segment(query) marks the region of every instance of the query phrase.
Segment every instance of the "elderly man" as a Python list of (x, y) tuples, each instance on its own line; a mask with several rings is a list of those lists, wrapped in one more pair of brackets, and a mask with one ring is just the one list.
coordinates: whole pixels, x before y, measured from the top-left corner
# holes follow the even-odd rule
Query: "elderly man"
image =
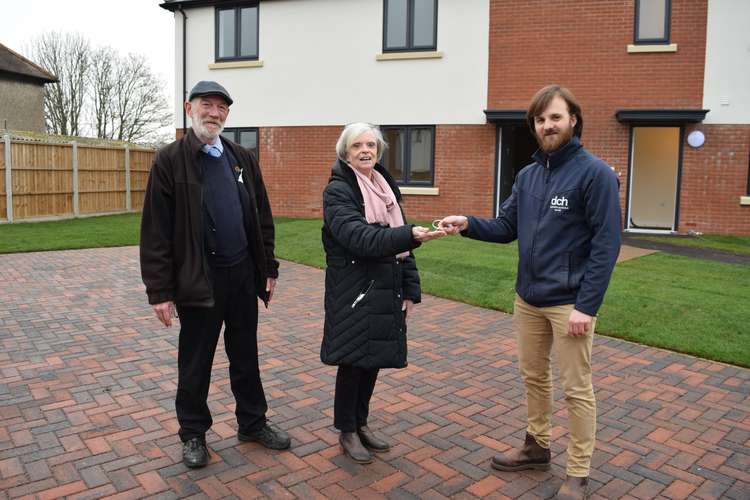
[(265, 417), (267, 405), (259, 373), (257, 344), (258, 296), (267, 304), (271, 299), (278, 274), (278, 263), (274, 256), (274, 227), (269, 203), (258, 163), (252, 153), (220, 135), (233, 101), (225, 88), (215, 82), (201, 81), (191, 91), (185, 109), (193, 124), (183, 137), (158, 151), (149, 175), (142, 217), (140, 251), (141, 271), (149, 301), (158, 319), (169, 328), (176, 313), (180, 321), (178, 356), (178, 384), (175, 407), (179, 424), (179, 436), (183, 444), (183, 464), (192, 468), (205, 466), (210, 459), (204, 435), (213, 423), (207, 402), (213, 360), (222, 324), (232, 391), (235, 398), (239, 441), (256, 441), (271, 449), (287, 449), (290, 445), (290, 436), (268, 424)]
[(568, 89), (550, 84), (533, 97), (526, 119), (541, 148), (533, 156), (534, 162), (519, 172), (510, 197), (502, 205), (500, 217), (493, 219), (459, 216), (445, 217), (440, 224), (448, 234), (460, 232), (467, 237), (492, 242), (507, 243), (518, 239), (519, 260), (514, 315), (518, 333), (520, 370), (526, 385), (528, 420), (524, 446), (520, 450), (496, 456), (491, 461), (492, 468), (504, 471), (550, 468), (550, 433), (552, 410), (552, 387), (550, 371), (550, 355), (553, 345), (557, 353), (568, 414), (570, 437), (567, 452), (567, 477), (555, 498), (586, 498), (591, 458), (595, 443), (596, 411), (591, 368), (592, 342), (597, 312), (602, 302), (619, 252), (621, 224), (618, 178), (610, 166), (584, 149), (579, 139), (583, 124), (581, 107)]

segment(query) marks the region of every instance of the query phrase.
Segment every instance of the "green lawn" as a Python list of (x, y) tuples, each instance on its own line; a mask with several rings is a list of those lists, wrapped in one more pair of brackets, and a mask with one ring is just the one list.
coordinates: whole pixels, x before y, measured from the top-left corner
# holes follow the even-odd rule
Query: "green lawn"
[[(598, 333), (750, 368), (750, 308), (746, 306), (750, 291), (750, 266), (727, 264), (659, 253), (618, 264), (600, 312), (597, 327)], [(415, 251), (424, 292), (489, 308), (512, 312), (517, 261), (517, 244), (501, 245), (474, 241), (459, 237), (452, 237), (426, 243)], [(323, 268), (325, 260), (320, 238), (321, 220), (281, 219), (277, 221), (277, 249), (280, 258)]]
[(650, 241), (675, 245), (693, 247), (714, 249), (739, 254), (750, 255), (750, 237), (717, 235), (685, 236), (676, 236), (640, 235), (635, 238)]
[(140, 228), (140, 213), (123, 214), (46, 222), (4, 224), (0, 226), (0, 254), (6, 253), (69, 249), (134, 245), (138, 244)]
[[(728, 264), (658, 253), (623, 263), (617, 266), (598, 321), (599, 333), (738, 365), (750, 368), (750, 308), (746, 306), (750, 291), (750, 266)], [(415, 251), (425, 292), (511, 313), (517, 262), (516, 244), (501, 245), (478, 242), (458, 237), (451, 237), (427, 243)], [(44, 223), (0, 225), (0, 253), (138, 244), (139, 214), (122, 215)], [(281, 258), (322, 268), (325, 262), (320, 233), (322, 222), (318, 219), (297, 219), (277, 218), (277, 254)], [(696, 240), (712, 246), (725, 237), (704, 237)], [(743, 244), (743, 238), (729, 238), (736, 243)]]

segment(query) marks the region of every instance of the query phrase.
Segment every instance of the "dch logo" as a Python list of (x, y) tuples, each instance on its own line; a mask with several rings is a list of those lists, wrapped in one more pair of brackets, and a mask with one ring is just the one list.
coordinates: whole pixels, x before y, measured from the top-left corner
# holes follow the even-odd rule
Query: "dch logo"
[(552, 198), (550, 204), (550, 208), (555, 211), (559, 212), (563, 210), (568, 210), (569, 206), (568, 199), (563, 196), (556, 196)]

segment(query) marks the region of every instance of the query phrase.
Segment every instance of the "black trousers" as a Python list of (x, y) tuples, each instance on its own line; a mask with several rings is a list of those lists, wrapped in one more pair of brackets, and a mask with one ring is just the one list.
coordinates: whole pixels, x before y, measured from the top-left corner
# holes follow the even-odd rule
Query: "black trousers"
[(222, 324), (225, 324), (224, 339), (225, 348), (229, 361), (230, 385), (236, 401), (236, 416), (240, 432), (252, 432), (264, 427), (267, 404), (259, 373), (257, 339), (258, 306), (253, 279), (253, 266), (249, 258), (234, 266), (212, 269), (215, 305), (211, 308), (199, 307), (177, 307), (181, 325), (178, 352), (178, 384), (175, 407), (180, 428), (179, 435), (183, 442), (195, 437), (203, 437), (213, 423), (207, 402), (213, 360)]
[(348, 366), (340, 365), (337, 372), (334, 405), (334, 427), (343, 432), (355, 432), (358, 428), (366, 426), (369, 413), (369, 404), (376, 382), (379, 370), (375, 369), (370, 370)]

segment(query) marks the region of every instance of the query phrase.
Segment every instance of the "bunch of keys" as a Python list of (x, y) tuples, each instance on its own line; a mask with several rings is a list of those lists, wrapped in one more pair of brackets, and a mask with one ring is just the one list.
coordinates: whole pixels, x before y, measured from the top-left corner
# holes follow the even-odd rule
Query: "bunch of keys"
[(432, 225), (433, 229), (437, 230), (441, 230), (450, 229), (453, 227), (451, 224), (445, 224), (441, 226), (442, 219), (437, 219), (433, 221), (432, 220)]

